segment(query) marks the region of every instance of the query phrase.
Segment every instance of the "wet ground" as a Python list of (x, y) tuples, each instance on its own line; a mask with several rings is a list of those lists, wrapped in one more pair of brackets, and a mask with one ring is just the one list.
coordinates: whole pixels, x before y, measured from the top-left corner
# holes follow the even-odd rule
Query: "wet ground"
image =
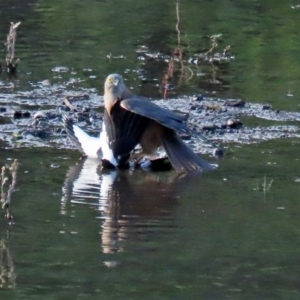
[[(24, 92), (19, 91), (15, 93), (9, 91), (13, 82), (3, 83), (0, 88), (1, 93), (0, 104), (0, 139), (5, 143), (7, 148), (32, 147), (51, 147), (65, 149), (73, 148), (71, 144), (66, 140), (66, 133), (62, 125), (62, 115), (66, 114), (72, 117), (75, 123), (93, 135), (98, 135), (101, 129), (103, 113), (103, 97), (93, 89), (88, 89), (78, 86), (81, 78), (72, 78), (67, 82), (52, 85), (48, 80), (32, 84), (32, 90)], [(194, 135), (184, 138), (196, 152), (214, 154), (216, 149), (222, 145), (233, 142), (250, 144), (273, 139), (299, 137), (298, 121), (300, 120), (300, 112), (274, 110), (270, 104), (258, 103), (248, 103), (241, 99), (223, 99), (200, 94), (191, 96), (185, 96), (174, 99), (154, 100), (154, 102), (163, 107), (180, 113), (187, 114), (189, 127), (194, 130)], [(65, 68), (57, 68), (54, 72), (70, 72)], [(65, 98), (72, 105), (71, 109), (65, 102)], [(263, 120), (267, 120), (263, 126), (255, 126), (255, 124), (263, 124)], [(140, 80), (138, 76), (135, 80)]]

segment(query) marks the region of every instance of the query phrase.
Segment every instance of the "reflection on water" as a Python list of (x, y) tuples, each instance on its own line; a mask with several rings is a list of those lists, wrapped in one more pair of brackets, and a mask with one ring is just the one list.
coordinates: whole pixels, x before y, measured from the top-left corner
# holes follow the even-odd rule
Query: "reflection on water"
[(8, 243), (5, 239), (1, 239), (0, 242), (0, 288), (15, 288), (16, 286), (16, 276), (15, 271), (14, 264), (10, 251)]
[[(98, 218), (101, 222), (100, 231), (102, 252), (106, 254), (111, 254), (123, 251), (124, 241), (144, 240), (148, 238), (148, 234), (156, 229), (160, 230), (175, 227), (172, 216), (172, 211), (176, 205), (177, 201), (179, 197), (177, 192), (180, 187), (180, 183), (175, 179), (176, 174), (174, 172), (162, 173), (148, 173), (144, 171), (112, 170), (100, 170), (97, 160), (89, 159), (83, 159), (68, 170), (65, 182), (63, 188), (63, 195), (61, 199), (61, 215), (72, 215), (70, 208), (72, 204), (84, 204), (90, 206), (99, 212)], [(105, 262), (106, 265), (115, 265), (115, 262)]]

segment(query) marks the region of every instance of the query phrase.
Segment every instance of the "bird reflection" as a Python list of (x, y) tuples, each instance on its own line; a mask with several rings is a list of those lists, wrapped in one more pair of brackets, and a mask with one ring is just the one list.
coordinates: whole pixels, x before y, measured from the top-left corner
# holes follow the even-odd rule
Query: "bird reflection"
[[(101, 213), (97, 216), (101, 221), (100, 236), (101, 234), (101, 245), (103, 253), (110, 254), (123, 251), (125, 245), (124, 241), (148, 239), (151, 233), (158, 229), (161, 230), (176, 226), (172, 214), (178, 201), (181, 183), (177, 181), (175, 172), (162, 172), (158, 173), (148, 172), (141, 170), (101, 170), (97, 160), (87, 158), (80, 161), (69, 169), (66, 178), (63, 189), (63, 196), (61, 202), (61, 214), (69, 214), (70, 210), (70, 203), (83, 204), (89, 205)], [(113, 261), (104, 263), (108, 266), (113, 266), (116, 262)]]
[(6, 239), (1, 239), (0, 242), (0, 288), (15, 288), (16, 286), (16, 276), (13, 259), (12, 258), (9, 247), (8, 248), (8, 243)]

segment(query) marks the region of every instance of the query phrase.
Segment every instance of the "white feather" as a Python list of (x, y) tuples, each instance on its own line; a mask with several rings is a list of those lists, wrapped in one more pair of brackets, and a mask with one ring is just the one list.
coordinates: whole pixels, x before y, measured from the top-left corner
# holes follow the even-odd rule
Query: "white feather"
[(114, 156), (112, 151), (109, 146), (109, 143), (106, 130), (106, 127), (103, 121), (102, 126), (102, 130), (100, 134), (100, 140), (102, 152), (102, 159), (104, 159), (108, 161), (117, 168), (118, 164), (115, 157)]
[(100, 139), (97, 137), (92, 137), (90, 136), (82, 130), (82, 129), (75, 125), (73, 125), (73, 129), (75, 137), (77, 138), (84, 152), (88, 157), (93, 158), (98, 158), (97, 152), (101, 147), (101, 139)]

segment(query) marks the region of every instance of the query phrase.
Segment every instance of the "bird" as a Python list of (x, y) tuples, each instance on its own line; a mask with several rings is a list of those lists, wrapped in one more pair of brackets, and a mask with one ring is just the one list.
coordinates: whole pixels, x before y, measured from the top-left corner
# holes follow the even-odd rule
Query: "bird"
[(112, 155), (116, 161), (117, 165), (122, 165), (129, 159), (130, 153), (139, 143), (142, 149), (142, 155), (151, 158), (156, 156), (158, 147), (163, 147), (173, 167), (178, 174), (188, 173), (189, 174), (201, 173), (203, 171), (215, 169), (215, 165), (211, 164), (192, 151), (180, 138), (179, 133), (190, 133), (187, 123), (187, 118), (172, 111), (161, 107), (153, 103), (150, 99), (133, 94), (126, 86), (121, 75), (117, 74), (110, 74), (106, 79), (104, 85), (104, 113), (103, 122), (105, 126), (109, 149), (112, 151)]

